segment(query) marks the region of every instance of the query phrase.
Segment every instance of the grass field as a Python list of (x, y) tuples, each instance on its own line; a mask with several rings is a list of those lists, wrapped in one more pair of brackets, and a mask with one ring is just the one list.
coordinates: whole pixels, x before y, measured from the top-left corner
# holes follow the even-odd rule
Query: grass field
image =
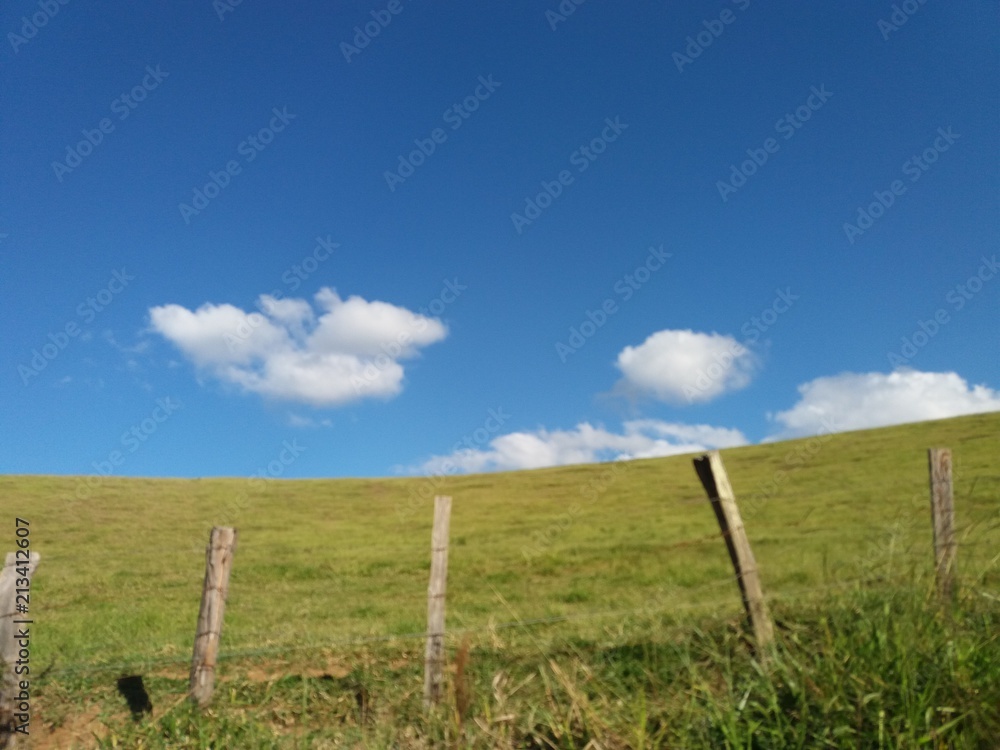
[[(430, 478), (248, 482), (244, 479), (160, 480), (0, 476), (0, 517), (13, 548), (15, 515), (30, 521), (32, 547), (44, 556), (32, 587), (32, 733), (37, 747), (588, 747), (865, 747), (1000, 748), (1000, 414), (991, 414), (722, 451), (779, 627), (779, 655), (766, 671), (754, 659), (742, 634), (741, 605), (724, 544), (688, 456), (500, 474)], [(236, 525), (240, 534), (230, 588), (215, 706), (200, 717), (183, 700), (204, 567), (204, 547), (212, 524)], [(427, 718), (419, 706), (433, 494), (453, 495), (448, 593), (449, 654), (467, 637), (469, 650), (463, 676), (449, 676), (449, 704)], [(962, 594), (950, 615), (934, 603), (926, 448), (948, 446), (954, 451)], [(134, 722), (115, 686), (119, 676), (142, 674), (154, 705), (153, 715)]]

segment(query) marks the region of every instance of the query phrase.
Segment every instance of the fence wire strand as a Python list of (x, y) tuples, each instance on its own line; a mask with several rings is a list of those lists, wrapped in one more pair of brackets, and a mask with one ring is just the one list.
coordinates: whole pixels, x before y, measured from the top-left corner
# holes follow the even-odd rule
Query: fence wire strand
[[(717, 600), (678, 603), (662, 602), (656, 605), (625, 609), (600, 610), (486, 623), (474, 626), (450, 628), (445, 636), (452, 641), (468, 635), (490, 635), (497, 632), (517, 628), (532, 628), (569, 622), (613, 618), (660, 615), (665, 612), (689, 612), (706, 608), (714, 608), (735, 613), (741, 611), (739, 599), (735, 596), (732, 601), (721, 605)], [(423, 641), (430, 635), (425, 630), (400, 633), (355, 635), (321, 639), (297, 644), (277, 644), (269, 646), (227, 648), (218, 655), (218, 662), (245, 660), (263, 656), (282, 655), (406, 641)], [(54, 665), (45, 671), (45, 676), (62, 676), (111, 672), (122, 672), (131, 670), (189, 664), (191, 658), (183, 656), (158, 657), (146, 654), (136, 654), (111, 664), (89, 663), (75, 663), (56, 669)], [(765, 598), (770, 601), (804, 596), (832, 590), (872, 586), (872, 579), (853, 579), (820, 585), (766, 593)], [(736, 575), (708, 583), (705, 587), (734, 583)], [(894, 581), (878, 580), (879, 584), (893, 583), (902, 584), (908, 579), (899, 578)], [(460, 614), (452, 618), (462, 619)]]
[[(657, 615), (714, 608), (721, 612), (742, 612), (738, 590), (742, 574), (734, 572), (689, 587), (670, 579), (676, 559), (664, 571), (664, 585), (656, 589), (655, 599), (643, 606), (623, 609), (596, 610), (511, 619), (448, 629), (446, 637), (483, 636), (518, 628), (526, 630), (569, 622)], [(874, 549), (878, 556), (866, 561), (859, 557), (854, 570), (864, 577), (786, 590), (767, 590), (765, 600), (772, 601), (808, 596), (837, 589), (897, 586), (905, 579), (887, 575), (877, 575), (877, 571), (895, 572), (899, 568), (912, 567), (933, 576), (933, 557), (919, 540), (931, 533), (929, 529), (913, 525), (919, 513), (915, 508), (909, 514), (886, 524), (872, 524), (873, 539), (865, 539), (870, 554)], [(219, 662), (401, 642), (426, 640), (426, 630), (397, 633), (357, 633), (308, 641), (225, 647), (218, 657)], [(58, 668), (58, 658), (41, 672), (43, 677), (112, 672), (190, 664), (187, 649), (174, 655), (131, 654), (113, 663), (78, 661)], [(109, 550), (120, 555), (135, 549), (135, 555), (166, 554), (177, 556), (199, 553), (199, 565), (208, 539), (200, 534), (188, 544), (146, 546), (132, 538), (127, 546), (104, 548), (100, 557), (73, 556), (74, 565), (106, 564)], [(971, 548), (971, 556), (988, 547), (1000, 552), (1000, 539), (988, 538), (1000, 529), (1000, 523), (992, 519), (958, 526), (955, 530), (961, 562), (963, 549)], [(719, 547), (721, 534), (717, 531), (689, 539), (635, 543), (636, 551), (651, 548), (666, 551)], [(574, 557), (587, 556), (630, 545), (627, 541), (607, 544), (576, 544), (567, 539), (557, 543), (549, 541), (539, 545), (542, 554), (556, 550)], [(425, 591), (402, 591), (366, 598), (363, 604), (373, 607), (426, 601)], [(808, 524), (813, 508), (801, 519), (785, 525), (775, 536), (783, 538), (782, 530), (796, 535), (843, 531), (837, 527)], [(465, 621), (460, 608), (473, 603), (463, 598), (463, 589), (452, 583), (448, 598), (452, 621)], [(670, 500), (671, 505), (710, 505), (705, 496), (686, 496)], [(371, 564), (380, 565), (390, 560), (376, 557), (358, 565), (344, 565), (344, 571), (357, 574)], [(707, 591), (711, 598), (703, 601), (671, 602), (669, 598)], [(725, 585), (735, 588), (731, 597), (720, 602), (712, 593)], [(74, 656), (85, 657), (109, 651), (106, 646), (74, 651)], [(977, 475), (974, 480), (988, 483), (1000, 480), (1000, 475)], [(720, 548), (718, 555), (705, 565), (725, 564), (726, 557)], [(306, 585), (307, 579), (279, 581), (279, 585)], [(551, 527), (540, 523), (533, 533), (546, 535)], [(342, 558), (332, 558), (319, 564), (336, 566), (344, 562)], [(264, 634), (258, 638), (266, 643), (276, 634)], [(53, 610), (74, 606), (67, 604), (47, 607)], [(240, 539), (240, 546), (247, 551), (247, 541)], [(61, 560), (56, 549), (50, 559)], [(254, 633), (243, 633), (244, 637), (254, 638)], [(250, 550), (262, 550), (250, 543)], [(506, 605), (499, 591), (496, 597)], [(287, 560), (292, 566), (300, 559)], [(164, 650), (177, 649), (173, 643)], [(529, 531), (525, 539), (535, 539)], [(903, 529), (889, 532), (901, 524)], [(678, 567), (685, 571), (683, 560)]]

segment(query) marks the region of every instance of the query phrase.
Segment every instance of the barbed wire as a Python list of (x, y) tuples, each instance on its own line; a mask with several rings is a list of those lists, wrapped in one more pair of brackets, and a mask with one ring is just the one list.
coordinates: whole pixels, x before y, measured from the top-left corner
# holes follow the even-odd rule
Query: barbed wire
[[(705, 608), (739, 608), (740, 597), (734, 593), (730, 599), (671, 603), (629, 609), (597, 610), (512, 620), (451, 630), (447, 637), (488, 634), (517, 627), (530, 628), (581, 620), (658, 614), (667, 610), (685, 612)], [(308, 642), (255, 646), (249, 644), (226, 649), (218, 658), (226, 661), (323, 649), (346, 648), (362, 645), (426, 639), (427, 632), (382, 633), (347, 635)], [(127, 545), (105, 547), (89, 560), (86, 554), (59, 555), (59, 547), (54, 547), (49, 560), (71, 560), (75, 568), (99, 563), (106, 571), (109, 554), (125, 555), (131, 552), (144, 557), (164, 553), (173, 557), (192, 556), (191, 568), (200, 570), (209, 525), (207, 521), (189, 539), (177, 544), (149, 546), (130, 538)], [(906, 526), (902, 532), (891, 537), (872, 561), (859, 553), (853, 561), (880, 570), (897, 565), (932, 570), (934, 565), (931, 550), (915, 539), (930, 536), (931, 529)], [(534, 542), (541, 553), (572, 551), (575, 555), (605, 554), (631, 543), (626, 539), (601, 544), (579, 543), (563, 538), (535, 543), (540, 533), (544, 536), (553, 528), (553, 522), (540, 521), (535, 527), (517, 530), (527, 548)], [(182, 655), (159, 656), (148, 653), (131, 655), (113, 664), (78, 662), (45, 672), (54, 676), (135, 669), (136, 665), (149, 666), (187, 664), (190, 658)], [(293, 569), (304, 568), (319, 569), (332, 575), (364, 575), (369, 566), (380, 567), (397, 559), (374, 557), (344, 565), (342, 557), (319, 558), (302, 555), (279, 560)], [(728, 556), (719, 542), (721, 534), (717, 531), (694, 538), (632, 542), (635, 548), (666, 552), (715, 546), (718, 554), (701, 561), (706, 566), (727, 561)], [(1000, 525), (991, 518), (961, 525), (955, 529), (959, 552), (968, 547), (971, 556), (988, 547), (1000, 551), (1000, 539), (982, 538), (1000, 529)], [(777, 599), (808, 595), (837, 588), (886, 584), (886, 578), (874, 576), (788, 590), (768, 590), (765, 599)], [(670, 578), (675, 566), (669, 565), (662, 570), (665, 582), (675, 594), (693, 595), (740, 583), (740, 574), (733, 573), (689, 586)], [(369, 591), (353, 610), (362, 610), (405, 603), (426, 601), (426, 592), (401, 590), (373, 595)], [(271, 538), (257, 545), (253, 536), (244, 535), (239, 541), (241, 550), (264, 551), (272, 558), (276, 550), (285, 551), (298, 549), (295, 543), (284, 544)], [(778, 531), (793, 527), (798, 535), (806, 533), (844, 532), (839, 526), (809, 525), (808, 516), (821, 505), (814, 503), (801, 519), (784, 524)], [(468, 590), (454, 580), (449, 583), (449, 606), (462, 605)], [(401, 545), (417, 550), (426, 548), (425, 528), (403, 539)], [(669, 498), (666, 505), (711, 505), (705, 496)], [(894, 525), (892, 519), (876, 519), (868, 530), (876, 537)], [(278, 585), (308, 585), (308, 580), (293, 575), (275, 580)], [(73, 651), (76, 657), (108, 652), (107, 646)], [(1000, 475), (978, 475), (973, 477), (972, 492), (979, 481), (1000, 481)], [(919, 509), (914, 507), (903, 523), (918, 517)], [(51, 610), (72, 608), (72, 604), (42, 608)], [(872, 539), (865, 536), (870, 557)], [(451, 618), (463, 619), (460, 608)], [(711, 527), (710, 513), (705, 519), (706, 529)], [(196, 586), (200, 577), (191, 582), (191, 589)], [(186, 578), (174, 570), (176, 579)], [(176, 644), (169, 644), (166, 649), (177, 648)], [(526, 567), (529, 571), (531, 560), (526, 560)]]
[[(489, 624), (478, 627), (449, 629), (445, 634), (447, 638), (453, 639), (475, 634), (484, 635), (497, 631), (520, 627), (533, 627), (580, 620), (613, 617), (617, 618), (638, 614), (656, 614), (667, 609), (684, 611), (706, 607), (717, 606), (717, 601), (668, 605), (657, 608), (641, 608), (629, 610), (614, 610), (522, 619)], [(297, 645), (280, 645), (247, 649), (228, 649), (218, 655), (217, 660), (221, 662), (270, 655), (296, 653), (296, 652), (411, 640), (424, 640), (429, 636), (426, 631), (325, 639)], [(170, 657), (152, 658), (141, 654), (118, 663), (110, 665), (75, 664), (59, 669), (53, 669), (48, 674), (55, 676), (71, 674), (129, 670), (139, 665), (148, 666), (164, 666), (172, 664), (189, 664), (191, 659), (182, 657)]]
[[(449, 629), (445, 635), (453, 641), (468, 635), (490, 635), (499, 631), (517, 628), (531, 628), (569, 622), (610, 618), (621, 618), (639, 615), (650, 616), (668, 612), (687, 612), (707, 608), (737, 612), (742, 610), (739, 597), (735, 596), (725, 603), (715, 600), (692, 602), (662, 602), (658, 604), (625, 609), (598, 610), (556, 615), (524, 618)], [(218, 655), (218, 661), (237, 661), (269, 656), (407, 641), (425, 640), (429, 635), (425, 630), (399, 633), (355, 635), (324, 638), (304, 643), (288, 643), (254, 647), (246, 646), (227, 648)], [(45, 671), (45, 677), (132, 671), (137, 669), (190, 664), (190, 657), (184, 656), (157, 657), (149, 654), (134, 654), (110, 664), (90, 663), (74, 663), (58, 669), (52, 668)], [(911, 579), (901, 577), (894, 579), (854, 579), (786, 590), (769, 591), (764, 595), (767, 600), (783, 599), (847, 588), (871, 588), (873, 583), (879, 583), (881, 588), (912, 583)], [(732, 575), (697, 588), (733, 583), (737, 576)], [(452, 615), (453, 619), (463, 620), (460, 612)]]
[[(734, 585), (737, 580), (737, 576), (731, 573), (725, 576), (705, 582), (699, 582), (696, 586), (688, 587), (675, 583), (670, 585), (676, 590), (687, 592), (692, 590), (713, 589), (722, 585)], [(461, 606), (464, 596), (450, 588), (448, 598), (450, 608), (457, 609)], [(78, 655), (85, 656), (98, 653), (107, 649), (99, 646), (94, 648), (74, 651)], [(356, 636), (363, 639), (374, 638), (384, 638), (393, 639), (406, 637), (406, 634), (379, 636), (374, 635)], [(409, 598), (418, 599), (425, 604), (427, 600), (426, 591), (412, 596)], [(694, 606), (703, 606), (717, 603), (713, 602), (706, 602), (688, 603)], [(379, 600), (389, 603), (395, 601), (394, 597), (387, 596)], [(235, 646), (234, 649), (238, 651), (250, 647), (246, 646)], [(129, 658), (141, 659), (146, 658), (141, 655)], [(463, 617), (460, 613), (451, 615), (453, 617)], [(170, 660), (176, 657), (159, 657)], [(427, 634), (421, 633), (422, 638)], [(264, 633), (260, 637), (267, 637)], [(55, 669), (53, 673), (59, 673)]]
[[(855, 561), (863, 565), (867, 562), (874, 576), (880, 570), (892, 568), (895, 561), (908, 568), (916, 567), (931, 571), (935, 563), (927, 549), (912, 543), (908, 545), (879, 550), (879, 557), (873, 560), (867, 560), (860, 554)], [(401, 601), (424, 604), (427, 592), (419, 591), (385, 593), (373, 599), (371, 592), (365, 592), (365, 601), (353, 609), (377, 609), (382, 606), (397, 606)], [(739, 582), (741, 575), (731, 572), (718, 578), (688, 586), (666, 577), (669, 585), (677, 591), (692, 592), (710, 590)], [(451, 581), (448, 601), (452, 606), (459, 605), (469, 597), (469, 590)], [(961, 540), (958, 545), (959, 552), (966, 547), (998, 549), (997, 543), (987, 540), (974, 541)], [(715, 534), (710, 538), (682, 542), (675, 545), (665, 545), (664, 549), (670, 549), (674, 546), (684, 547), (695, 542), (718, 544), (719, 535)], [(105, 645), (76, 651), (77, 656), (88, 656), (108, 649)], [(396, 639), (408, 636), (403, 634), (386, 636), (367, 635), (365, 639)], [(69, 608), (73, 605), (66, 604), (61, 606), (50, 606), (45, 609), (54, 610)], [(156, 661), (157, 656), (151, 656), (129, 657)], [(166, 657), (165, 663), (176, 661), (176, 657)], [(237, 646), (237, 650), (242, 654), (247, 647)], [(703, 606), (715, 602), (704, 602), (694, 606)], [(820, 586), (802, 591), (820, 590)], [(720, 560), (725, 559), (725, 554), (720, 551)], [(779, 591), (772, 595), (788, 595)], [(871, 578), (859, 581), (870, 583)], [(86, 663), (81, 668), (90, 668)], [(263, 639), (268, 634), (260, 634)]]
[[(580, 544), (571, 540), (563, 541), (554, 540), (537, 546), (539, 550), (524, 561), (529, 563), (550, 551), (572, 551), (578, 554), (603, 552), (623, 546), (630, 546), (627, 540), (605, 544)], [(637, 545), (666, 551), (716, 545), (722, 536), (718, 531), (697, 538), (672, 541), (644, 541)], [(967, 541), (961, 537), (966, 534), (985, 535), (1000, 531), (1000, 524), (987, 525), (985, 521), (956, 527), (954, 532), (960, 545), (985, 544), (993, 543), (1000, 547), (1000, 534), (994, 543), (988, 539)], [(176, 547), (138, 548), (131, 545), (117, 549), (104, 548), (101, 555), (90, 558), (95, 564), (99, 563), (106, 569), (109, 552), (116, 553), (135, 550), (135, 554), (147, 557), (152, 553), (167, 552), (176, 555), (183, 554)], [(281, 562), (295, 568), (314, 568), (335, 562), (337, 558), (298, 557)], [(798, 536), (803, 533), (817, 534), (827, 532), (842, 532), (843, 529), (832, 526), (811, 526), (802, 522), (793, 522), (781, 528), (795, 528)], [(361, 565), (353, 565), (330, 571), (339, 574), (351, 573), (358, 574), (364, 573), (366, 565), (378, 565), (391, 562), (393, 558), (371, 558)], [(932, 535), (932, 529), (907, 528), (896, 536), (910, 540)], [(897, 522), (887, 520), (870, 527), (869, 534), (876, 535), (890, 531)], [(78, 568), (87, 564), (89, 558), (73, 553), (74, 566)], [(532, 548), (532, 532), (525, 532), (525, 548)], [(750, 538), (772, 535), (757, 529), (750, 532)], [(190, 568), (200, 570), (202, 563), (199, 556), (197, 563), (193, 559)], [(269, 556), (273, 554), (274, 546), (268, 542)], [(241, 539), (240, 548), (245, 552), (246, 544)], [(264, 550), (266, 546), (252, 547), (255, 551)], [(300, 580), (293, 577), (287, 579), (293, 581)], [(308, 559), (312, 564), (302, 563)], [(452, 555), (461, 554), (453, 550)], [(524, 556), (515, 554), (516, 559)]]

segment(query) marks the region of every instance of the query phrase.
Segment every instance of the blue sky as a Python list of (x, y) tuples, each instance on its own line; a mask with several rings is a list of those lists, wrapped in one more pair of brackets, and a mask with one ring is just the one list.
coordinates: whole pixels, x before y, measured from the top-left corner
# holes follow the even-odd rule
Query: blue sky
[(558, 2), (272, 4), (254, 0), (131, 4), (15, 0), (4, 5), (1, 290), (10, 315), (2, 354), (0, 470), (7, 473), (324, 477), (494, 470), (666, 454), (1000, 409), (998, 238), (998, 3), (765, 4), (756, 0), (625, 4)]

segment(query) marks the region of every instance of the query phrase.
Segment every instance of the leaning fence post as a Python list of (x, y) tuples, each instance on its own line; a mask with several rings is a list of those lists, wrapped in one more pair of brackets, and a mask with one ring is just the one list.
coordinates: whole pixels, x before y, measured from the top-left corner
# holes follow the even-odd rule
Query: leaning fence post
[(721, 456), (717, 450), (694, 459), (694, 467), (703, 485), (714, 510), (731, 559), (746, 611), (753, 629), (758, 652), (763, 660), (767, 658), (767, 649), (774, 641), (774, 627), (763, 594), (756, 563)]
[(29, 633), (32, 622), (29, 613), (25, 594), (18, 600), (18, 589), (30, 588), (30, 581), (38, 565), (40, 558), (39, 552), (11, 552), (7, 554), (0, 576), (0, 747), (6, 750), (15, 748), (21, 732), (17, 729), (27, 724), (30, 718), (29, 714), (19, 706), (20, 684), (23, 678), (18, 676), (15, 669), (22, 647), (23, 633)]
[(191, 699), (200, 707), (205, 707), (210, 703), (214, 687), (215, 671), (233, 556), (236, 547), (237, 531), (231, 527), (214, 527), (211, 532), (209, 544), (206, 550), (206, 571), (193, 651), (189, 690)]
[(950, 449), (944, 448), (928, 449), (929, 472), (937, 589), (940, 597), (947, 599), (954, 595), (957, 551), (957, 542), (955, 536), (952, 471), (952, 457)]
[(430, 579), (428, 591), (428, 624), (425, 657), (424, 702), (425, 709), (437, 703), (441, 697), (444, 654), (445, 617), (445, 600), (447, 577), (449, 530), (450, 522), (451, 496), (435, 496)]

